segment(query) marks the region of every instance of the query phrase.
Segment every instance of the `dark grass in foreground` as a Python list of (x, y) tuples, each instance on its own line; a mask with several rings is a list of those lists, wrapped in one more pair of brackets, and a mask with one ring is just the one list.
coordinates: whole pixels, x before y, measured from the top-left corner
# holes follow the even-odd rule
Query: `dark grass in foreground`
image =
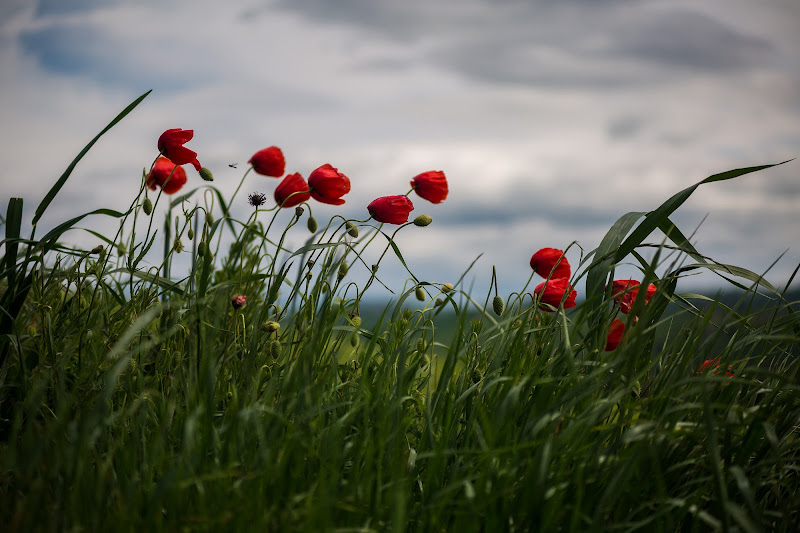
[[(347, 226), (332, 230), (331, 244), (305, 250), (316, 260), (313, 274), (292, 284), (262, 246), (263, 226), (245, 224), (230, 252), (214, 259), (207, 249), (181, 284), (137, 266), (148, 240), (132, 237), (124, 254), (93, 255), (56, 246), (52, 232), (39, 241), (18, 239), (20, 202), (8, 207), (3, 265), (3, 360), (0, 369), (0, 519), (4, 531), (213, 530), (322, 531), (608, 531), (794, 531), (799, 520), (800, 326), (795, 303), (756, 283), (732, 306), (716, 301), (704, 310), (693, 306), (700, 298), (674, 292), (679, 277), (691, 267), (657, 258), (647, 263), (636, 251), (655, 226), (667, 229), (681, 192), (634, 227), (624, 216), (583, 264), (589, 296), (573, 311), (543, 312), (529, 292), (509, 296), (500, 317), (462, 292), (421, 284), (430, 294), (423, 310), (405, 310), (416, 284), (383, 312), (366, 314), (337, 253)], [(618, 262), (631, 253), (639, 260), (646, 280), (658, 283), (651, 303), (638, 302), (626, 318), (626, 339), (615, 351), (604, 351), (608, 325), (617, 312), (604, 288)], [(675, 250), (696, 260), (701, 257), (679, 233), (671, 233)], [(246, 287), (247, 305), (234, 310), (230, 294)], [(219, 220), (197, 231), (206, 240), (225, 227)], [(753, 303), (757, 288), (770, 298), (767, 305)], [(762, 282), (747, 272), (729, 267), (724, 271)], [(456, 322), (442, 328), (445, 309)], [(663, 314), (670, 301), (682, 311)], [(118, 253), (122, 240), (106, 239)], [(697, 370), (706, 360), (716, 360), (706, 371)], [(164, 267), (175, 250), (167, 247)]]

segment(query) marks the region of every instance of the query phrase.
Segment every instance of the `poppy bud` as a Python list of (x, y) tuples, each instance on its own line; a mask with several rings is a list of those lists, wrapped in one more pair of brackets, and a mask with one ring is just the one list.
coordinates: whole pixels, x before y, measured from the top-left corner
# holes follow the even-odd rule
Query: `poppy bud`
[(376, 273), (378, 271), (379, 267), (379, 265), (378, 264), (374, 264), (370, 266), (373, 273)]
[(231, 298), (231, 302), (232, 306), (236, 311), (245, 305), (247, 299), (246, 295), (238, 294)]
[(295, 216), (299, 219), (302, 215), (304, 212), (304, 211), (303, 207), (299, 206), (295, 208)]
[(338, 272), (337, 279), (340, 280), (346, 275), (349, 269), (347, 263), (344, 261), (342, 261), (339, 266)]
[(184, 247), (181, 241), (181, 240), (176, 238), (175, 242), (174, 243), (174, 249), (177, 253), (181, 253), (184, 249)]
[(99, 245), (92, 249), (90, 253), (93, 254), (100, 254), (104, 249), (105, 248), (101, 245)]
[(311, 215), (308, 219), (307, 224), (308, 229), (311, 233), (315, 233), (318, 229), (318, 225), (316, 219), (312, 216)]
[(214, 222), (214, 218), (212, 214), (209, 212), (207, 212), (206, 215), (206, 222), (208, 225), (209, 226), (213, 226)]
[(264, 326), (265, 330), (269, 333), (273, 333), (279, 330), (280, 329), (280, 325), (278, 322), (274, 321), (269, 321)]
[(435, 306), (437, 307), (441, 306), (444, 302), (445, 301), (440, 298), (437, 298), (434, 303)]
[(493, 310), (496, 315), (501, 316), (504, 310), (504, 300), (500, 295), (496, 295), (493, 300), (492, 305)]
[(450, 293), (454, 288), (453, 284), (447, 283), (442, 286), (441, 291), (444, 293)]
[(201, 241), (198, 245), (197, 251), (198, 255), (198, 256), (202, 257), (206, 254), (207, 250), (207, 245), (205, 241)]
[(425, 301), (427, 295), (422, 287), (417, 287), (415, 291), (415, 295), (418, 301)]
[(361, 316), (357, 315), (353, 315), (350, 320), (352, 325), (357, 328), (361, 326), (362, 322)]
[(358, 233), (358, 228), (353, 223), (348, 221), (346, 224), (347, 232), (351, 237), (356, 238), (358, 237), (359, 231)]
[(350, 343), (351, 347), (356, 348), (359, 344), (359, 336), (356, 334), (354, 334), (350, 336)]
[(423, 214), (416, 217), (413, 222), (416, 226), (420, 227), (424, 227), (432, 223), (432, 217)]
[(190, 241), (191, 240), (194, 238), (194, 232), (192, 228), (189, 228), (187, 232), (187, 237)]
[(152, 214), (153, 209), (153, 205), (151, 201), (147, 196), (144, 200), (142, 207), (144, 213), (149, 216), (151, 214)]
[(214, 181), (213, 175), (212, 173), (208, 168), (202, 167), (199, 172), (200, 177), (204, 180), (209, 182)]
[(268, 346), (268, 350), (270, 354), (274, 359), (278, 358), (281, 352), (281, 343), (277, 339), (273, 339)]

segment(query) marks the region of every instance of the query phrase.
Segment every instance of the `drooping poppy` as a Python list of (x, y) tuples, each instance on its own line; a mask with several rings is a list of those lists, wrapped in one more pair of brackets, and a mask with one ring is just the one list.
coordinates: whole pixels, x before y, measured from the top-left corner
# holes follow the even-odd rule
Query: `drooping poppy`
[[(565, 309), (574, 307), (576, 304), (575, 300), (577, 293), (570, 284), (568, 278), (551, 279), (538, 285), (534, 290), (534, 294), (539, 296), (541, 304), (547, 304), (553, 307), (558, 308), (563, 299), (563, 306)], [(545, 311), (552, 311), (552, 309), (540, 304), (539, 308)]]
[[(699, 375), (703, 373), (712, 367), (716, 363), (714, 372), (715, 376), (718, 372), (720, 366), (719, 357), (709, 360), (705, 360), (695, 373)], [(734, 377), (734, 373), (732, 371), (732, 365), (729, 365), (727, 370), (725, 372), (725, 377)]]
[(186, 143), (193, 138), (193, 130), (185, 130), (178, 128), (173, 129), (169, 129), (162, 133), (158, 140), (157, 146), (161, 154), (177, 165), (192, 164), (199, 173), (201, 169), (201, 166), (197, 159), (197, 153), (183, 146)]
[(381, 197), (371, 202), (367, 207), (371, 217), (378, 222), (394, 224), (402, 224), (407, 222), (410, 213), (414, 208), (413, 204), (407, 196), (403, 195), (391, 196)]
[(618, 318), (613, 320), (609, 328), (605, 347), (605, 351), (614, 351), (622, 341), (625, 328), (625, 324)]
[(184, 169), (166, 157), (161, 156), (156, 161), (151, 171), (146, 178), (146, 184), (151, 190), (155, 190), (157, 186), (162, 188), (164, 194), (172, 194), (180, 190), (187, 181), (187, 176)]
[(571, 267), (562, 250), (551, 248), (542, 248), (532, 255), (530, 262), (531, 267), (540, 277), (553, 279), (562, 278), (569, 278), (571, 275)]
[(255, 172), (259, 174), (271, 177), (279, 177), (284, 174), (285, 166), (285, 159), (281, 149), (275, 146), (271, 146), (255, 153), (248, 162), (252, 165)]
[(347, 176), (340, 172), (329, 164), (324, 164), (310, 173), (308, 181), (311, 197), (320, 202), (332, 205), (341, 205), (346, 202), (341, 198), (350, 191), (350, 182)]
[(276, 188), (274, 194), (275, 201), (279, 206), (284, 208), (293, 207), (308, 200), (311, 196), (308, 185), (300, 173), (293, 173), (286, 176)]
[(445, 175), (442, 171), (435, 171), (431, 170), (420, 174), (416, 176), (411, 180), (410, 184), (418, 196), (435, 204), (443, 202), (447, 197), (449, 191), (447, 181)]
[[(637, 298), (640, 287), (640, 282), (630, 279), (628, 280), (614, 280), (612, 283), (612, 297), (619, 306), (622, 313), (627, 314), (631, 311)], [(657, 289), (655, 285), (649, 284), (646, 290), (645, 299), (645, 305), (651, 300)]]

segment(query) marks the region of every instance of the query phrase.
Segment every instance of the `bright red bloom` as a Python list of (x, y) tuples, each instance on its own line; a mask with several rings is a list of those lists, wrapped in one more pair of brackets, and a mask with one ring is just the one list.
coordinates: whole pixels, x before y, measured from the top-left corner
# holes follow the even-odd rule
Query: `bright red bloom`
[(622, 340), (625, 328), (625, 324), (619, 319), (614, 319), (611, 324), (609, 330), (605, 347), (605, 351), (612, 351), (616, 349)]
[(320, 202), (332, 205), (343, 205), (345, 202), (341, 197), (350, 191), (350, 182), (347, 176), (341, 173), (329, 164), (324, 164), (310, 173), (308, 181), (311, 197)]
[(407, 222), (410, 214), (414, 207), (410, 199), (404, 195), (380, 197), (369, 204), (367, 208), (372, 218), (378, 222), (394, 224), (402, 224)]
[(308, 185), (299, 172), (292, 174), (288, 174), (275, 189), (274, 196), (276, 203), (283, 208), (298, 206), (297, 205), (308, 200), (311, 196)]
[(285, 168), (285, 158), (279, 147), (271, 146), (255, 153), (250, 159), (248, 163), (252, 164), (254, 171), (259, 174), (272, 177), (279, 177), (283, 175)]
[(178, 165), (188, 164), (192, 164), (199, 173), (201, 166), (197, 159), (197, 153), (183, 146), (186, 143), (193, 138), (193, 130), (183, 130), (179, 128), (166, 130), (158, 139), (157, 147), (162, 155)]
[(446, 177), (442, 171), (435, 171), (431, 170), (420, 174), (416, 176), (411, 180), (410, 185), (414, 189), (418, 196), (435, 204), (440, 203), (446, 199), (449, 191)]
[[(540, 303), (549, 305), (553, 307), (558, 308), (564, 298), (563, 308), (567, 309), (576, 306), (575, 300), (577, 294), (570, 284), (568, 278), (557, 278), (551, 279), (538, 285), (534, 290), (534, 294), (540, 297)], [(545, 311), (551, 311), (550, 308), (540, 305), (539, 308)]]
[(150, 173), (146, 179), (146, 184), (151, 190), (155, 190), (157, 186), (161, 187), (165, 194), (172, 194), (180, 190), (187, 181), (186, 171), (183, 168), (165, 157), (161, 156), (156, 161)]
[(569, 278), (571, 275), (571, 267), (562, 250), (551, 248), (542, 248), (531, 256), (530, 264), (531, 268), (541, 277), (554, 279), (559, 278)]
[[(612, 283), (612, 297), (619, 306), (622, 313), (627, 314), (631, 311), (636, 300), (640, 286), (639, 282), (631, 280), (614, 280)], [(650, 300), (657, 289), (655, 285), (649, 284), (646, 291), (645, 298), (645, 306)]]
[[(719, 357), (709, 360), (705, 360), (695, 373), (697, 374), (701, 374), (709, 369), (716, 362), (714, 373), (715, 375), (718, 373), (720, 364), (718, 361)], [(732, 377), (735, 375), (732, 371), (732, 365), (729, 365), (727, 370), (725, 372), (726, 377)]]

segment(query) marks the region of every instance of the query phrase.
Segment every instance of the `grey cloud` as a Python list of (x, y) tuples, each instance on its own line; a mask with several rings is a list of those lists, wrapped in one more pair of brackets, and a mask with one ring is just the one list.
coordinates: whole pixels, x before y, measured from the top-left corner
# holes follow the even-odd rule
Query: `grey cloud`
[(351, 25), (385, 39), (425, 44), (428, 48), (424, 59), (469, 77), (489, 82), (533, 84), (545, 87), (584, 86), (613, 88), (623, 85), (663, 82), (680, 75), (690, 75), (698, 69), (717, 71), (749, 68), (768, 59), (773, 48), (769, 41), (742, 33), (708, 16), (684, 9), (649, 9), (646, 2), (615, 1), (591, 2), (518, 1), (490, 2), (483, 0), (456, 3), (448, 0), (393, 2), (372, 2), (368, 0), (348, 0), (332, 3), (319, 0), (279, 0), (276, 5), (321, 23)]

